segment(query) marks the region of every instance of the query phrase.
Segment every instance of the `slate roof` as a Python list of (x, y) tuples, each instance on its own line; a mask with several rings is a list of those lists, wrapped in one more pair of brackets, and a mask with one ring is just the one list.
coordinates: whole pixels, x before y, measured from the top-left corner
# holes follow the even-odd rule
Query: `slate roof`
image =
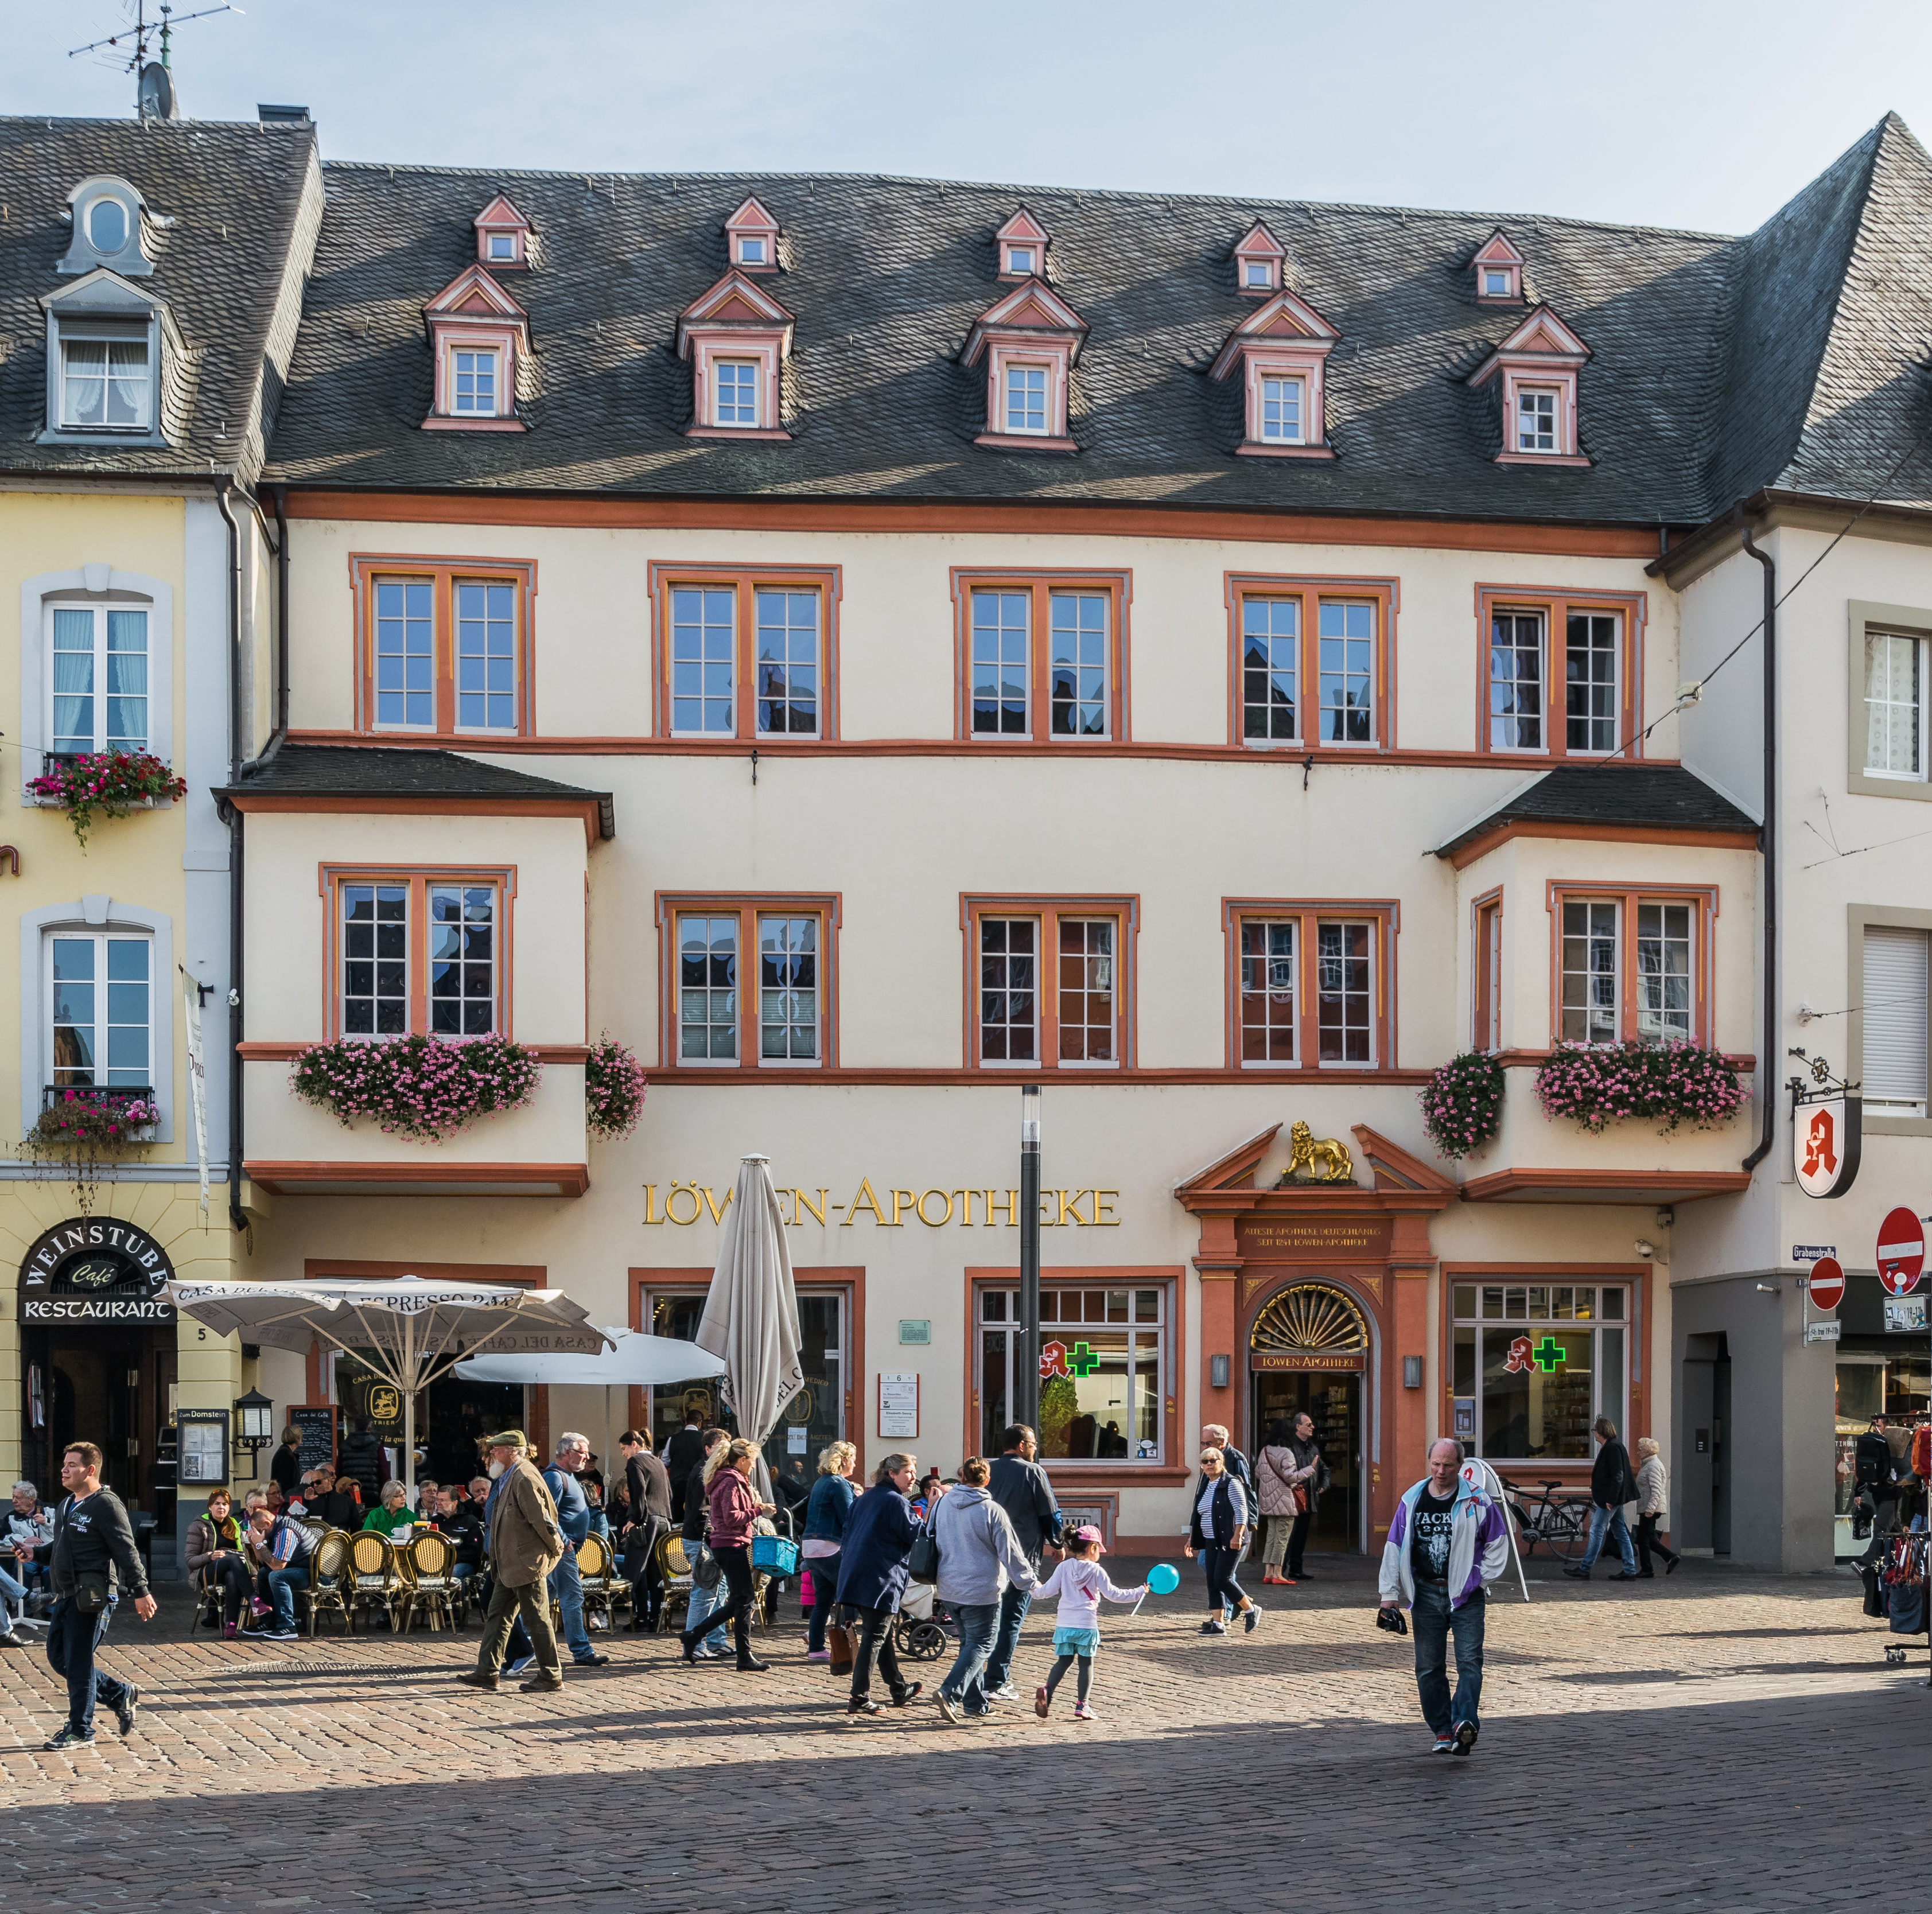
[(598, 807), (602, 838), (615, 836), (613, 794), (574, 786), (448, 751), (404, 748), (342, 746), (286, 743), (260, 762), (241, 786), (215, 790), (217, 799), (241, 795), (397, 796), (514, 800), (529, 797), (596, 802)]
[[(322, 209), (314, 128), (298, 126), (50, 118), (0, 117), (0, 470), (18, 473), (112, 474), (152, 478), (222, 470), (252, 481), (273, 425), (299, 312), (301, 284)], [(46, 322), (40, 299), (76, 282), (54, 268), (71, 243), (67, 196), (95, 174), (119, 176), (140, 190), (150, 212), (173, 223), (149, 229), (154, 272), (128, 282), (164, 301), (189, 352), (186, 430), (178, 442), (161, 447), (35, 442), (46, 424)]]
[[(1078, 502), (1693, 526), (1774, 483), (1855, 495), (1892, 467), (1924, 413), (1913, 360), (1932, 332), (1932, 278), (1920, 237), (1932, 204), (1932, 161), (1893, 116), (1747, 239), (1558, 218), (810, 174), (598, 176), (329, 164), (328, 206), (272, 471), (289, 482), (363, 488)], [(674, 356), (676, 315), (726, 269), (723, 220), (754, 194), (784, 229), (772, 291), (798, 318), (785, 380), (790, 445), (690, 440), (691, 369)], [(982, 449), (984, 378), (956, 362), (972, 321), (1000, 295), (993, 235), (1022, 201), (1050, 231), (1049, 280), (1092, 328), (1073, 376), (1072, 456)], [(472, 219), (500, 190), (533, 223), (537, 269), (504, 276), (530, 314), (535, 362), (518, 406), (526, 434), (424, 433), (432, 374), (421, 308), (476, 255)], [(1205, 370), (1252, 303), (1236, 294), (1231, 249), (1258, 218), (1287, 248), (1286, 283), (1340, 329), (1326, 374), (1332, 461), (1239, 459), (1239, 379), (1212, 384)], [(1526, 254), (1528, 295), (1550, 304), (1592, 349), (1580, 382), (1585, 470), (1498, 466), (1498, 395), (1462, 382), (1522, 318), (1522, 308), (1478, 305), (1469, 259), (1498, 227)], [(1902, 474), (1903, 496), (1932, 501), (1932, 458)]]
[(1720, 831), (1757, 835), (1760, 823), (1693, 772), (1678, 765), (1633, 766), (1589, 764), (1559, 765), (1514, 793), (1438, 848), (1437, 855), (1448, 859), (1468, 843), (1512, 822), (1529, 821), (1699, 832)]

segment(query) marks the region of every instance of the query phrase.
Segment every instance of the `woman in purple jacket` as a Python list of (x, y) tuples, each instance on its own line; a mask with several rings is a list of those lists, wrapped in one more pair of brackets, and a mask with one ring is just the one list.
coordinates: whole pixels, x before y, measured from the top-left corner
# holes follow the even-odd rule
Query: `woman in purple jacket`
[(774, 1514), (774, 1505), (759, 1503), (747, 1484), (759, 1451), (756, 1444), (741, 1437), (714, 1449), (702, 1472), (710, 1510), (709, 1546), (718, 1563), (730, 1593), (724, 1607), (706, 1616), (697, 1632), (682, 1631), (680, 1640), (685, 1662), (694, 1664), (698, 1643), (707, 1634), (730, 1622), (734, 1627), (738, 1670), (762, 1672), (769, 1665), (752, 1656), (749, 1637), (749, 1618), (756, 1598), (750, 1556), (753, 1525), (758, 1516)]

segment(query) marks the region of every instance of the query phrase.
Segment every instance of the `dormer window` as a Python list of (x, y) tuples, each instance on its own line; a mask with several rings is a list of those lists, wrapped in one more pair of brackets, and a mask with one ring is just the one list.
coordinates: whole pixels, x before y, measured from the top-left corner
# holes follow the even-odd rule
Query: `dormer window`
[(1008, 432), (1044, 434), (1048, 429), (1049, 370), (1047, 367), (1008, 364), (1006, 368), (1006, 396), (1004, 428)]
[(39, 435), (40, 444), (104, 437), (121, 443), (164, 443), (163, 369), (184, 348), (166, 306), (148, 292), (104, 268), (98, 268), (40, 301), (46, 315), (46, 429)]
[(1265, 442), (1295, 446), (1304, 442), (1305, 380), (1300, 377), (1264, 376), (1261, 380), (1262, 440)]
[(1236, 265), (1238, 290), (1246, 296), (1264, 296), (1280, 290), (1283, 285), (1286, 250), (1264, 224), (1257, 222), (1237, 244), (1233, 253)]
[(146, 249), (147, 235), (143, 225), (144, 198), (132, 185), (118, 176), (98, 176), (80, 182), (68, 196), (72, 235), (67, 253), (56, 266), (58, 273), (79, 274), (104, 267), (126, 278), (152, 274), (154, 266)]
[(471, 350), (458, 348), (453, 352), (453, 410), (455, 413), (494, 418), (498, 416), (498, 354), (494, 350)]
[(500, 270), (524, 268), (529, 264), (530, 224), (507, 196), (499, 194), (481, 212), (472, 223), (477, 232), (478, 262)]
[(1028, 450), (1078, 451), (1068, 425), (1071, 370), (1088, 329), (1078, 314), (1036, 276), (1027, 279), (976, 320), (960, 357), (968, 368), (985, 364), (986, 428), (974, 440), (980, 446)]
[(1482, 272), (1483, 292), (1485, 297), (1498, 299), (1506, 298), (1510, 295), (1511, 275), (1507, 269), (1495, 268), (1484, 268)]
[(1035, 251), (1031, 246), (1012, 245), (1007, 248), (1006, 271), (1016, 275), (1030, 275), (1035, 272)]
[(1478, 303), (1520, 304), (1523, 299), (1522, 279), (1525, 258), (1499, 229), (1476, 252), (1471, 262), (1475, 275)]
[(1244, 436), (1235, 448), (1238, 455), (1327, 458), (1335, 456), (1325, 440), (1325, 361), (1340, 335), (1318, 313), (1289, 291), (1278, 292), (1233, 330), (1210, 370), (1210, 377), (1222, 381), (1239, 370), (1243, 380)]
[(776, 271), (778, 263), (777, 255), (779, 229), (776, 220), (754, 196), (745, 200), (725, 222), (729, 263), (746, 272), (763, 273)]
[(1046, 230), (1023, 206), (1000, 228), (995, 236), (999, 251), (999, 275), (1002, 279), (1018, 280), (1045, 276), (1046, 250), (1050, 242)]
[[(522, 308), (481, 265), (472, 265), (424, 308), (433, 356), (433, 403), (424, 429), (520, 431), (526, 428), (514, 415), (518, 357), (530, 350), (527, 318)], [(492, 236), (479, 232), (479, 245)]]
[(1587, 466), (1591, 462), (1580, 450), (1578, 382), (1580, 370), (1591, 356), (1590, 350), (1552, 309), (1540, 305), (1532, 310), (1471, 376), (1468, 383), (1478, 390), (1494, 380), (1500, 386), (1502, 448), (1496, 455), (1500, 463)]
[(758, 400), (758, 368), (754, 362), (721, 359), (714, 362), (716, 380), (716, 398), (713, 422), (721, 426), (756, 427), (759, 422)]
[(148, 340), (64, 335), (60, 340), (62, 402), (59, 422), (64, 428), (145, 431), (152, 422), (149, 355)]
[(682, 314), (678, 322), (677, 351), (693, 368), (693, 420), (686, 436), (789, 440), (782, 423), (781, 382), (782, 366), (791, 352), (794, 316), (742, 268), (736, 266)]

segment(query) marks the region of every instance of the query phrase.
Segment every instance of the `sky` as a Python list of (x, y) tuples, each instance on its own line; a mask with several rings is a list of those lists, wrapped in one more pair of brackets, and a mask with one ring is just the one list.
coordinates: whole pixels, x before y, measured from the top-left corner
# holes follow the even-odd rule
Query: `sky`
[[(1750, 230), (1892, 109), (1932, 143), (1932, 6), (1889, 1), (1576, 0), (1560, 7), (1286, 0), (1212, 8), (1132, 0), (244, 0), (245, 12), (189, 22), (175, 38), (172, 67), (185, 113), (203, 119), (250, 119), (260, 101), (308, 105), (328, 158), (569, 171), (832, 171), (1561, 215), (1724, 232)], [(113, 51), (69, 58), (68, 49), (123, 29), (134, 0), (0, 0), (0, 113), (130, 117), (134, 87)], [(184, 15), (214, 0), (178, 0)]]

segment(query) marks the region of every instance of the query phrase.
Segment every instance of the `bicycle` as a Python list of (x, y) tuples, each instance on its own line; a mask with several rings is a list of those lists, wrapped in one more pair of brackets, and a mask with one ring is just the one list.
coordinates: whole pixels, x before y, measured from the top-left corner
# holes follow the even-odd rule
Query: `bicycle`
[(1557, 1480), (1543, 1480), (1540, 1496), (1529, 1498), (1521, 1485), (1498, 1473), (1504, 1492), (1504, 1503), (1518, 1525), (1520, 1555), (1527, 1558), (1539, 1542), (1545, 1545), (1552, 1556), (1566, 1564), (1580, 1558), (1586, 1550), (1590, 1529), (1590, 1505), (1587, 1500), (1568, 1494), (1559, 1499), (1555, 1492), (1566, 1486)]

